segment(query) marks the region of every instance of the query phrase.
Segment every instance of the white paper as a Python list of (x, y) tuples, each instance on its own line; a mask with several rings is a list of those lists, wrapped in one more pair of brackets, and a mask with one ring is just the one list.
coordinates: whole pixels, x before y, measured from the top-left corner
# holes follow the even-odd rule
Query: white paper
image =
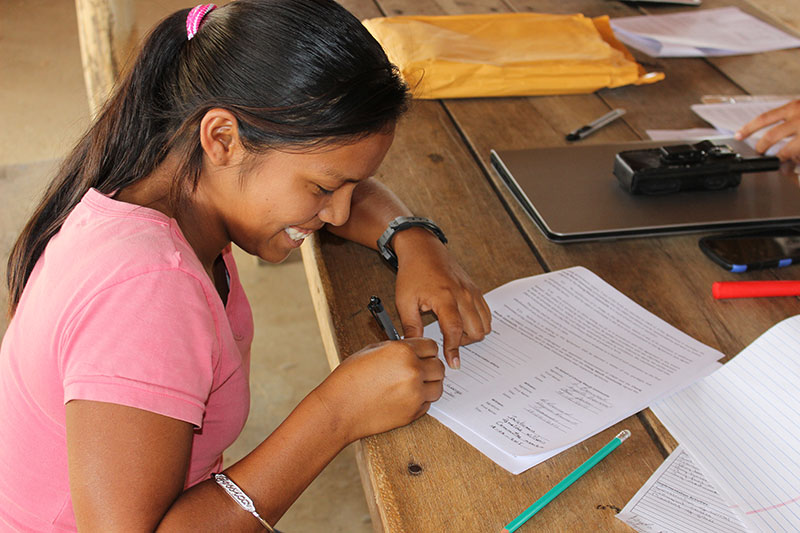
[(628, 503), (616, 517), (640, 533), (746, 533), (748, 530), (739, 517), (723, 499), (685, 447), (679, 445)]
[(786, 104), (791, 100), (786, 99), (784, 100), (762, 101), (727, 103), (703, 104), (695, 104), (691, 106), (692, 111), (711, 124), (719, 131), (733, 133), (758, 116), (766, 112)]
[(733, 505), (751, 531), (800, 531), (800, 315), (785, 320), (769, 330), (716, 372), (681, 392), (651, 406), (652, 410), (681, 444), (687, 447), (725, 499)]
[(710, 140), (728, 138), (732, 136), (728, 133), (724, 133), (712, 128), (691, 128), (693, 129), (670, 130), (645, 130), (651, 140), (663, 141), (684, 140)]
[[(573, 268), (518, 280), (491, 291), (485, 296), (493, 315), (493, 331), (481, 342), (461, 347), (461, 370), (446, 370), (443, 395), (431, 408), (429, 413), (510, 472), (519, 473), (646, 407), (659, 397), (680, 388), (718, 368), (722, 354), (694, 340), (641, 307), (585, 268)], [(443, 343), (437, 324), (427, 326), (425, 335)]]
[(701, 0), (621, 0), (624, 2), (628, 2), (636, 4), (649, 3), (663, 4), (682, 5), (697, 6), (701, 4)]
[[(760, 115), (770, 110), (782, 106), (790, 101), (786, 100), (758, 101), (750, 102), (707, 104), (696, 104), (691, 106), (692, 111), (722, 133), (732, 135), (746, 124)], [(758, 141), (773, 125), (762, 129), (754, 133), (746, 139), (747, 144), (754, 148)], [(790, 139), (784, 139), (776, 144), (767, 151), (767, 155), (775, 155)]]
[(734, 7), (694, 10), (670, 14), (626, 17), (611, 20), (611, 25), (618, 39), (627, 45), (655, 57), (697, 57), (748, 54), (796, 47), (800, 46), (800, 40)]

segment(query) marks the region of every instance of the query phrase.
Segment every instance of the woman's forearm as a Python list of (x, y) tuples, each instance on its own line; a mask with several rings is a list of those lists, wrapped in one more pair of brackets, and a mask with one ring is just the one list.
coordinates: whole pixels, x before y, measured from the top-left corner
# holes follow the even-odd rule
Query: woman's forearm
[(326, 226), (327, 230), (336, 235), (374, 249), (378, 239), (391, 221), (398, 216), (408, 216), (412, 214), (408, 207), (388, 188), (373, 178), (369, 178), (358, 185), (354, 191), (351, 203), (350, 217), (346, 223), (341, 226)]
[[(351, 440), (346, 424), (321, 401), (316, 391), (312, 391), (269, 437), (244, 458), (226, 470), (226, 474), (253, 500), (257, 512), (269, 523), (274, 525), (311, 482), (324, 468)], [(209, 480), (193, 487), (178, 498), (162, 521), (158, 531), (264, 531), (258, 520), (236, 504), (215, 481)]]

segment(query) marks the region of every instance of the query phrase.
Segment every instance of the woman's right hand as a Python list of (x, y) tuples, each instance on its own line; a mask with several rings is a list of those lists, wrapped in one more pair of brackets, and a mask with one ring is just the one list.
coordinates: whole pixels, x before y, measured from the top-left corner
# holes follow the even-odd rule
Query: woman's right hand
[[(145, 410), (106, 402), (75, 400), (66, 403), (67, 446), (73, 506), (79, 529), (102, 531), (204, 530), (247, 531), (261, 526), (232, 502), (212, 480), (199, 483), (187, 491), (183, 491), (191, 455), (193, 427), (190, 423)], [(257, 509), (270, 522), (276, 522), (293, 501), (343, 447), (357, 439), (407, 424), (426, 412), (430, 404), (441, 396), (444, 365), (437, 357), (438, 345), (431, 339), (414, 338), (369, 346), (349, 357), (287, 417), (271, 435), (247, 456), (226, 470), (254, 501)]]
[(344, 360), (314, 392), (342, 426), (349, 442), (406, 425), (424, 414), (432, 402), (441, 397), (445, 366), (437, 356), (438, 346), (435, 341), (425, 338), (411, 338), (397, 341), (390, 341), (368, 346)]

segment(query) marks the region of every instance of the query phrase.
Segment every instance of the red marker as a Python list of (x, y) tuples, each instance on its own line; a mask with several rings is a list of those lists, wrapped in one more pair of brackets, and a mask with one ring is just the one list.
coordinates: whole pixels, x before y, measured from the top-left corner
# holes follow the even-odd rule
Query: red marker
[(712, 285), (712, 294), (715, 299), (759, 297), (790, 296), (800, 296), (800, 281), (739, 281), (737, 282), (714, 282)]

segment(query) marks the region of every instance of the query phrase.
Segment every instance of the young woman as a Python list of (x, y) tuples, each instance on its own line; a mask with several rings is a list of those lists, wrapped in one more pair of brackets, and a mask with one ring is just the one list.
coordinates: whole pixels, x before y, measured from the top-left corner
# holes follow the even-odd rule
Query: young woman
[(152, 31), (131, 71), (61, 169), (13, 249), (8, 270), (11, 320), (0, 355), (0, 528), (28, 531), (268, 531), (309, 483), (342, 448), (357, 439), (407, 424), (423, 414), (441, 393), (443, 371), (434, 341), (421, 338), (420, 310), (433, 309), (445, 334), (445, 356), (451, 366), (458, 367), (457, 346), (483, 337), (490, 330), (490, 313), (482, 297), (436, 236), (423, 225), (395, 232), (389, 243), (398, 257), (397, 302), (407, 339), (370, 346), (349, 357), (250, 454), (220, 475), (222, 451), (237, 437), (249, 412), (248, 371), (253, 322), (231, 253), (231, 243), (267, 261), (280, 262), (310, 234), (323, 228), (372, 248), (393, 220), (412, 213), (372, 177), (392, 143), (395, 124), (407, 105), (407, 89), (381, 49), (359, 22), (332, 0), (238, 0), (220, 8), (207, 5), (173, 14)]

